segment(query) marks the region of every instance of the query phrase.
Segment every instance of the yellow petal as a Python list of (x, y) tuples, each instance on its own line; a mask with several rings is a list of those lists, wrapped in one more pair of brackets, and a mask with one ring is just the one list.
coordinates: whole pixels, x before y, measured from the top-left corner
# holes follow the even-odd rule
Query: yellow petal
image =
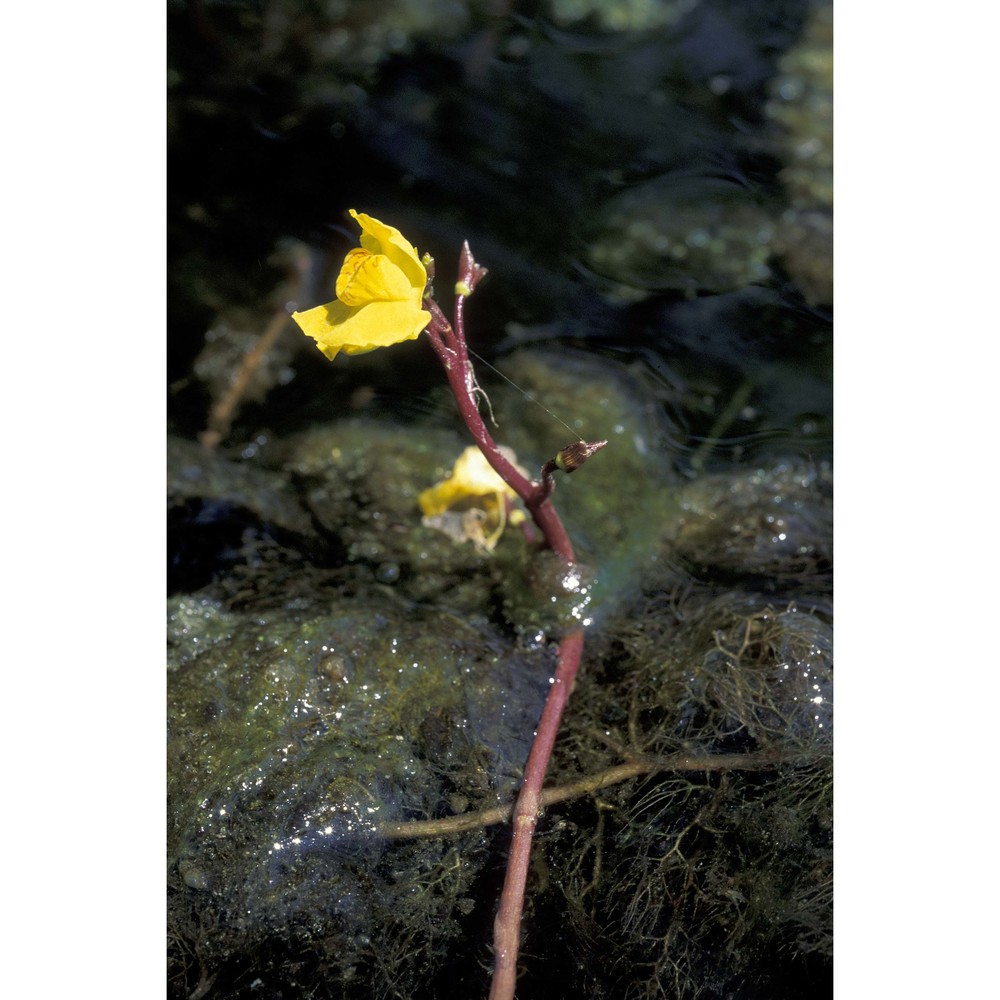
[(315, 340), (321, 351), (331, 360), (342, 350), (349, 355), (358, 354), (407, 340), (415, 339), (431, 320), (430, 313), (416, 307), (410, 302), (373, 302), (360, 307), (349, 307), (337, 299), (309, 310), (293, 313), (292, 317), (304, 332)]
[(336, 292), (338, 299), (348, 306), (361, 306), (373, 301), (405, 301), (413, 298), (413, 289), (405, 273), (383, 255), (373, 255), (364, 249), (358, 248), (348, 252), (336, 284)]
[(312, 309), (293, 313), (293, 317), (306, 334), (312, 337), (326, 356), (332, 360), (340, 351), (356, 354), (415, 338), (431, 321), (431, 314), (422, 308), (426, 279), (426, 270), (415, 249), (396, 229), (352, 209), (351, 214), (362, 228), (361, 247), (349, 252), (337, 280), (337, 300)]
[(421, 299), (426, 282), (426, 270), (420, 259), (416, 250), (398, 230), (370, 216), (351, 209), (350, 213), (362, 228), (361, 246), (373, 254), (383, 254), (405, 274), (412, 289), (418, 289)]
[(455, 464), (449, 478), (421, 493), (417, 499), (424, 516), (434, 516), (465, 500), (478, 500), (481, 506), (488, 507), (497, 503), (498, 496), (505, 494), (513, 498), (517, 495), (489, 464), (478, 447), (472, 446), (465, 449)]
[(452, 477), (462, 483), (469, 496), (484, 496), (499, 492), (508, 494), (513, 497), (517, 495), (514, 491), (490, 465), (480, 449), (475, 446), (468, 446), (454, 465)]
[(467, 496), (467, 494), (458, 483), (451, 479), (447, 479), (420, 493), (418, 497), (418, 503), (423, 514), (429, 517), (439, 515)]

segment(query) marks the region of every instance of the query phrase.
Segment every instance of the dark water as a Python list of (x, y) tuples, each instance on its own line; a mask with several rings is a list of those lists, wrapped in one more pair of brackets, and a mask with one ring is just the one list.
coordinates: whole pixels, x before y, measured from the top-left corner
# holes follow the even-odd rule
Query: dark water
[[(444, 290), (463, 238), (492, 271), (477, 300), (475, 342), (485, 357), (517, 340), (553, 339), (641, 361), (673, 387), (714, 394), (717, 410), (747, 377), (754, 383), (750, 406), (767, 412), (740, 425), (741, 432), (808, 431), (810, 450), (827, 451), (830, 347), (829, 303), (804, 294), (786, 272), (787, 262), (772, 253), (760, 278), (740, 260), (749, 256), (740, 236), (774, 227), (795, 199), (781, 183), (788, 149), (787, 129), (770, 113), (781, 57), (801, 34), (811, 6), (803, 1), (762, 4), (703, 2), (668, 26), (635, 32), (602, 30), (592, 20), (559, 19), (547, 5), (425, 5), (430, 26), (416, 30), (401, 12), (386, 27), (362, 4), (342, 4), (340, 17), (295, 4), (172, 7), (170, 14), (170, 379), (184, 381), (220, 313), (237, 306), (259, 311), (282, 277), (274, 255), (292, 237), (338, 261), (356, 240), (348, 206), (388, 219), (438, 260)], [(729, 232), (729, 247), (689, 265), (637, 249), (619, 266), (595, 259), (595, 248), (630, 240), (629, 231), (650, 218), (662, 236)], [(304, 378), (322, 368), (302, 344), (294, 378), (275, 407), (285, 413), (311, 394)], [(197, 431), (205, 401), (190, 384), (170, 397), (178, 427)], [(622, 302), (616, 287), (623, 270), (634, 275), (642, 302)], [(310, 304), (329, 295), (330, 286), (309, 275), (298, 292)], [(708, 432), (712, 419), (686, 411), (689, 433)], [(506, 330), (511, 322), (541, 329), (517, 336)]]

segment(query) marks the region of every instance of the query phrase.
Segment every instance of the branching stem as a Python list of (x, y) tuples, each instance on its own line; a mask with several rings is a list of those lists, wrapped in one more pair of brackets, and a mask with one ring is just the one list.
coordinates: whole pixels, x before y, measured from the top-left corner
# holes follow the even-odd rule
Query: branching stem
[[(512, 815), (513, 832), (505, 880), (494, 928), (494, 971), (489, 1000), (513, 1000), (516, 984), (521, 921), (532, 839), (542, 801), (542, 787), (565, 705), (574, 687), (583, 649), (583, 629), (576, 629), (563, 636), (559, 644), (558, 663), (526, 763), (523, 782)], [(544, 466), (539, 481), (527, 480), (500, 451), (479, 412), (477, 402), (477, 384), (464, 337), (464, 301), (486, 272), (474, 260), (467, 242), (460, 257), (453, 326), (432, 297), (426, 295), (424, 302), (432, 317), (427, 334), (445, 370), (462, 418), (489, 464), (521, 498), (549, 547), (568, 564), (575, 561), (572, 543), (550, 499), (553, 487), (551, 462)]]

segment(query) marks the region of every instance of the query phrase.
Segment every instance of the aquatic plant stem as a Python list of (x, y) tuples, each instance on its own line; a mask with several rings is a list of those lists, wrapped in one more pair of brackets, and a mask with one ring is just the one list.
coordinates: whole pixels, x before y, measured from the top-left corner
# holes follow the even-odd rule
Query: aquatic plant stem
[(432, 315), (428, 338), (444, 367), (462, 418), (487, 461), (522, 500), (551, 549), (568, 562), (574, 562), (573, 548), (564, 527), (549, 498), (553, 487), (551, 474), (538, 481), (528, 480), (500, 451), (478, 410), (477, 397), (479, 390), (464, 339), (464, 332), (459, 333), (460, 303), (463, 295), (456, 299), (456, 327), (452, 326), (434, 300), (426, 297), (423, 302)]
[(499, 907), (494, 926), (494, 972), (489, 1000), (513, 1000), (516, 986), (520, 931), (532, 840), (540, 808), (543, 782), (564, 709), (575, 683), (583, 648), (583, 629), (578, 629), (563, 637), (559, 644), (559, 661), (525, 767), (524, 779), (512, 814), (513, 830), (507, 870)]
[[(583, 646), (583, 628), (577, 628), (563, 636), (559, 644), (558, 663), (527, 760), (522, 784), (512, 815), (513, 831), (504, 885), (494, 926), (494, 970), (489, 1000), (513, 1000), (516, 987), (521, 922), (533, 834), (536, 827), (544, 779), (561, 720), (579, 668)], [(432, 296), (425, 296), (424, 303), (432, 315), (427, 335), (444, 368), (463, 420), (489, 464), (521, 498), (549, 547), (569, 565), (576, 560), (571, 541), (551, 501), (555, 464), (546, 462), (538, 481), (529, 480), (501, 453), (478, 410), (479, 388), (467, 348), (464, 329), (464, 301), (485, 274), (485, 269), (476, 264), (466, 241), (460, 258), (453, 327)]]

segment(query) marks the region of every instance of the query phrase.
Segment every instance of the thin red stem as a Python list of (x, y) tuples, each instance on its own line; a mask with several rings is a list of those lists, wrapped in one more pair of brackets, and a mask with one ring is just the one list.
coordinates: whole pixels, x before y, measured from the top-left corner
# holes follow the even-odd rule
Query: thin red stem
[[(532, 840), (538, 817), (543, 782), (562, 717), (579, 668), (583, 646), (583, 629), (577, 629), (564, 636), (560, 642), (558, 663), (527, 760), (522, 785), (512, 815), (513, 832), (505, 881), (494, 926), (494, 971), (489, 1000), (513, 1000), (516, 987), (521, 924)], [(539, 482), (525, 478), (500, 451), (479, 412), (477, 402), (478, 388), (466, 345), (464, 329), (464, 293), (456, 295), (454, 328), (430, 296), (424, 301), (432, 316), (428, 337), (444, 367), (461, 416), (487, 461), (521, 498), (550, 548), (570, 564), (575, 558), (571, 541), (550, 499), (553, 486), (548, 463)], [(476, 265), (466, 243), (460, 263), (460, 279), (469, 291), (486, 271)]]
[(462, 307), (465, 297), (460, 295), (456, 297), (456, 324), (453, 328), (435, 301), (426, 297), (423, 302), (432, 314), (429, 339), (444, 367), (461, 416), (487, 461), (520, 497), (541, 531), (549, 547), (568, 562), (575, 562), (573, 547), (562, 523), (550, 501), (551, 482), (534, 482), (526, 478), (500, 451), (479, 412), (476, 397), (477, 388), (473, 369), (465, 343)]
[(538, 726), (525, 769), (524, 779), (512, 816), (513, 831), (504, 885), (494, 927), (494, 972), (489, 1000), (513, 1000), (516, 984), (521, 922), (533, 834), (537, 823), (542, 785), (561, 720), (563, 711), (574, 686), (582, 652), (584, 635), (582, 629), (565, 635), (559, 645), (559, 663)]

